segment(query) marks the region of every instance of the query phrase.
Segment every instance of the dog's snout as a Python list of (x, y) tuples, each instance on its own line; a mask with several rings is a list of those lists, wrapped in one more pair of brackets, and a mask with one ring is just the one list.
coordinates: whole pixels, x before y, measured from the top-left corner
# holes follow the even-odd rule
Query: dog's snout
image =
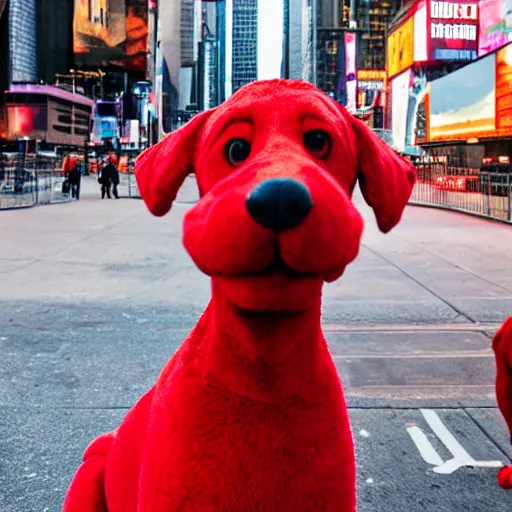
[(313, 202), (309, 191), (306, 186), (295, 180), (288, 178), (273, 178), (260, 183), (251, 191), (246, 201), (247, 210), (253, 219), (263, 226), (277, 232), (283, 231), (294, 227), (301, 223), (306, 217), (313, 206)]

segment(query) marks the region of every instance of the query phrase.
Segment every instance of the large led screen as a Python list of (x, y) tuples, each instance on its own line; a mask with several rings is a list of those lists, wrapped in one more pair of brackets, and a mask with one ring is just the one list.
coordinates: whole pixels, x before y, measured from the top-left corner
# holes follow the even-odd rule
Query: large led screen
[(480, 137), (491, 136), (495, 134), (496, 122), (495, 88), (496, 84), (495, 54), (492, 54), (430, 83), (430, 140), (466, 140), (472, 137)]
[(456, 3), (441, 1), (430, 1), (428, 14), (430, 22), (429, 39), (430, 60), (452, 61), (463, 60), (473, 60), (477, 58), (478, 52), (479, 8), (478, 0), (465, 0), (461, 3)]
[(416, 145), (418, 122), (418, 114), (423, 103), (427, 89), (427, 79), (425, 71), (421, 68), (415, 68), (409, 70), (398, 76), (391, 81), (391, 97), (392, 123), (393, 145), (397, 151), (403, 152)]
[(392, 131), (393, 145), (396, 150), (403, 153), (405, 151), (407, 127), (408, 107), (409, 86), (411, 78), (411, 70), (408, 70), (399, 75), (391, 81), (391, 98), (392, 120)]
[(512, 41), (512, 0), (480, 0), (480, 24), (479, 47), (479, 55), (482, 56)]
[(124, 67), (130, 70), (145, 71), (148, 47), (148, 4), (147, 0), (126, 0), (126, 30), (125, 63)]
[(496, 123), (499, 134), (503, 136), (508, 135), (512, 132), (512, 44), (511, 44), (499, 50), (496, 54)]
[(148, 6), (147, 0), (75, 0), (74, 29), (74, 50), (76, 63), (80, 67), (98, 67), (119, 66), (127, 69), (144, 70), (146, 65), (148, 22), (147, 14)]
[(414, 37), (414, 17), (411, 17), (392, 33), (387, 39), (387, 69), (388, 77), (393, 77), (414, 64), (414, 48), (415, 44)]

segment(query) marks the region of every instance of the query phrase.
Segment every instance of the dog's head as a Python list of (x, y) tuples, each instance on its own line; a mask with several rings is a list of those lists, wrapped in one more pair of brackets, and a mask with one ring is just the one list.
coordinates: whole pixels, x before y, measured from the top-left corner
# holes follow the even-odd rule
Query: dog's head
[(414, 168), (386, 145), (366, 126), (312, 85), (299, 81), (273, 80), (253, 83), (242, 88), (221, 106), (197, 115), (187, 124), (142, 154), (137, 160), (136, 174), (141, 195), (152, 213), (160, 217), (168, 212), (187, 174), (195, 173), (202, 199), (186, 214), (184, 226), (184, 245), (199, 268), (212, 277), (214, 287), (240, 308), (256, 311), (304, 310), (319, 298), (323, 281), (334, 281), (357, 255), (363, 228), (362, 218), (352, 203), (351, 196), (357, 180), (368, 204), (373, 208), (380, 229), (385, 233), (396, 225), (410, 196), (415, 179)]

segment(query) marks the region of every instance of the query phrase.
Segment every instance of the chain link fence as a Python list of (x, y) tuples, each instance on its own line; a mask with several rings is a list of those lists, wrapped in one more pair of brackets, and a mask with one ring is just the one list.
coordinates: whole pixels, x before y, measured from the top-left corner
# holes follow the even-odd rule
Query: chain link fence
[(46, 156), (30, 154), (11, 153), (13, 154), (0, 153), (0, 210), (4, 209), (23, 208), (39, 205), (71, 201), (72, 199), (69, 191), (63, 192), (64, 177), (62, 171), (62, 157), (56, 156)]

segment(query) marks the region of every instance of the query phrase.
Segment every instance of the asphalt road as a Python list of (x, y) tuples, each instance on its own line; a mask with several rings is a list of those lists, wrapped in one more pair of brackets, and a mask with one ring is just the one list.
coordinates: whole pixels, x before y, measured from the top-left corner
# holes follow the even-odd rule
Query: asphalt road
[[(512, 455), (505, 426), (494, 404), (494, 364), (489, 341), (496, 328), (512, 311), (512, 227), (454, 213), (409, 207), (400, 226), (386, 237), (377, 232), (371, 212), (356, 198), (367, 221), (363, 246), (357, 260), (339, 281), (324, 288), (323, 325), (347, 395), (357, 452), (359, 512), (504, 512), (512, 509), (512, 495), (496, 487), (496, 468), (478, 467), (451, 468), (443, 463), (453, 459), (478, 466), (481, 462), (506, 463)], [(83, 449), (94, 436), (116, 426), (132, 404), (150, 387), (167, 359), (172, 355), (208, 301), (210, 283), (197, 271), (181, 246), (181, 221), (189, 203), (195, 199), (193, 179), (188, 180), (172, 212), (162, 220), (151, 217), (140, 200), (100, 200), (94, 179), (84, 178), (83, 197), (79, 202), (0, 213), (0, 512), (59, 511), (68, 483), (80, 462)]]

